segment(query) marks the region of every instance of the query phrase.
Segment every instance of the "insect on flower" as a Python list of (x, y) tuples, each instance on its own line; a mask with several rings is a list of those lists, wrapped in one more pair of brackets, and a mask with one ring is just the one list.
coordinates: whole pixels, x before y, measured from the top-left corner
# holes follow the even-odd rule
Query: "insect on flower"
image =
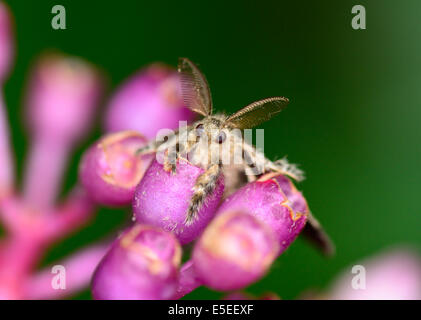
[(214, 191), (218, 177), (222, 174), (226, 176), (245, 175), (248, 181), (254, 181), (257, 176), (269, 172), (277, 172), (299, 180), (303, 180), (303, 173), (294, 165), (290, 164), (284, 159), (273, 162), (266, 158), (263, 153), (242, 137), (242, 132), (246, 129), (250, 129), (268, 120), (284, 109), (290, 101), (284, 97), (272, 97), (257, 101), (248, 105), (230, 116), (212, 113), (213, 106), (210, 90), (206, 79), (197, 66), (188, 59), (182, 58), (179, 62), (178, 70), (180, 77), (182, 95), (185, 105), (193, 111), (203, 116), (203, 118), (189, 126), (185, 125), (172, 134), (163, 137), (158, 134), (157, 139), (139, 150), (139, 154), (153, 153), (162, 154), (164, 169), (176, 174), (177, 159), (183, 158), (194, 164), (207, 170), (198, 177), (193, 188), (193, 195), (190, 201), (185, 220), (185, 225), (190, 225), (196, 220), (198, 211), (204, 203), (207, 196)]

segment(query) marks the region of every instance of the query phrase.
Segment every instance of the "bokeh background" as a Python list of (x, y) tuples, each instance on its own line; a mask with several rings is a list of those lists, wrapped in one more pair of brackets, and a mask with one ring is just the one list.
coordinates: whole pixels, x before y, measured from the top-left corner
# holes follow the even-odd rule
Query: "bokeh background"
[[(46, 49), (52, 48), (87, 59), (101, 68), (108, 76), (108, 95), (126, 78), (148, 63), (161, 61), (175, 66), (179, 56), (186, 56), (198, 63), (210, 82), (215, 106), (218, 111), (232, 112), (250, 102), (268, 96), (283, 95), (292, 99), (289, 108), (280, 115), (262, 126), (265, 130), (265, 153), (273, 159), (287, 155), (291, 161), (301, 164), (308, 178), (298, 186), (304, 193), (314, 214), (319, 218), (336, 244), (338, 254), (330, 259), (324, 258), (302, 239), (298, 239), (277, 261), (268, 276), (247, 291), (256, 294), (273, 291), (283, 298), (295, 298), (308, 289), (322, 289), (328, 287), (336, 274), (363, 258), (394, 245), (405, 244), (420, 249), (421, 243), (420, 193), (421, 189), (421, 128), (421, 63), (420, 20), (421, 4), (418, 0), (390, 1), (333, 1), (225, 1), (221, 2), (187, 1), (121, 1), (44, 0), (40, 1), (7, 1), (15, 17), (17, 38), (17, 58), (14, 70), (6, 85), (5, 92), (19, 172), (21, 172), (28, 142), (22, 117), (22, 99), (29, 69), (37, 56)], [(44, 260), (46, 264), (121, 228), (128, 218), (128, 211), (101, 209), (89, 226), (51, 249)], [(77, 180), (77, 165), (82, 152), (101, 132), (100, 120), (91, 135), (76, 151), (66, 175), (65, 193)], [(367, 30), (353, 30), (351, 26), (351, 8), (358, 3), (364, 5), (367, 12)], [(67, 14), (67, 30), (53, 30), (51, 26), (51, 8), (57, 4), (65, 5)], [(201, 288), (186, 297), (196, 299), (221, 297), (219, 293)], [(74, 298), (84, 299), (91, 297), (88, 290)]]

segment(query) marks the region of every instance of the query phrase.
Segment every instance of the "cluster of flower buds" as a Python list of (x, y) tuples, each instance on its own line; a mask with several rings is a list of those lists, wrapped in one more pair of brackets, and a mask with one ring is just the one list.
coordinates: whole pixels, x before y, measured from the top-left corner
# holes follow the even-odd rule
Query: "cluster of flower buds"
[[(3, 93), (3, 87), (12, 68), (14, 59), (13, 19), (9, 8), (1, 0), (0, 5), (0, 221), (6, 232), (1, 234), (0, 257), (0, 299), (51, 299), (74, 294), (89, 285), (94, 270), (109, 247), (108, 241), (83, 248), (62, 261), (56, 261), (54, 265), (64, 268), (66, 276), (65, 291), (54, 288), (52, 267), (36, 270), (46, 250), (56, 242), (74, 232), (94, 216), (96, 205), (118, 206), (131, 204), (135, 189), (153, 157), (137, 156), (136, 151), (163, 126), (175, 128), (180, 120), (193, 119), (193, 113), (182, 105), (179, 93), (177, 72), (169, 67), (155, 65), (141, 71), (116, 91), (107, 107), (105, 121), (108, 134), (86, 151), (80, 166), (80, 179), (70, 192), (59, 198), (63, 175), (73, 149), (85, 136), (94, 125), (96, 112), (104, 85), (104, 77), (94, 66), (80, 58), (53, 52), (48, 53), (35, 60), (25, 95), (25, 124), (30, 137), (28, 157), (25, 161), (21, 191), (16, 182), (12, 149), (10, 144), (6, 105)], [(171, 271), (166, 278), (152, 277), (150, 281), (160, 280), (163, 285), (171, 277), (176, 280), (180, 251), (174, 236), (150, 229), (142, 231), (132, 244), (124, 248), (137, 250), (137, 246), (144, 246), (145, 261), (152, 261), (151, 272), (162, 266), (171, 253), (162, 247), (166, 241), (173, 244), (174, 250)], [(156, 290), (156, 297), (152, 292), (136, 298), (154, 297), (167, 298), (173, 295), (177, 286), (174, 281), (171, 291), (166, 285)], [(114, 296), (94, 295), (99, 298), (117, 298), (121, 290), (116, 288)], [(98, 268), (97, 277), (101, 283), (101, 273)], [(154, 254), (161, 260), (163, 264), (158, 264)], [(127, 243), (129, 237), (125, 236), (122, 243)], [(102, 263), (107, 265), (108, 258)], [(129, 261), (134, 256), (128, 255)], [(106, 267), (100, 270), (111, 270)]]
[[(58, 264), (67, 268), (68, 280), (66, 293), (70, 294), (86, 285), (95, 270), (92, 280), (92, 294), (95, 299), (178, 299), (201, 285), (223, 292), (240, 290), (259, 280), (268, 272), (273, 262), (293, 241), (303, 229), (310, 214), (306, 201), (288, 178), (280, 174), (267, 174), (235, 191), (225, 199), (224, 188), (233, 184), (228, 175), (215, 179), (213, 191), (206, 194), (193, 220), (186, 224), (186, 216), (198, 178), (204, 174), (205, 169), (180, 157), (176, 165), (175, 173), (167, 170), (152, 154), (142, 154), (137, 151), (154, 138), (160, 129), (176, 129), (181, 121), (192, 121), (194, 113), (185, 107), (180, 93), (179, 76), (175, 70), (162, 65), (153, 65), (139, 72), (121, 86), (111, 98), (106, 108), (104, 121), (105, 135), (85, 151), (79, 166), (79, 180), (74, 189), (59, 202), (61, 179), (72, 149), (87, 133), (92, 125), (104, 82), (100, 73), (90, 64), (79, 58), (49, 53), (38, 59), (30, 78), (26, 100), (26, 123), (32, 139), (23, 177), (22, 195), (15, 188), (3, 98), (0, 94), (0, 218), (8, 231), (8, 236), (0, 247), (0, 296), (8, 298), (58, 298), (63, 292), (51, 289), (51, 278), (48, 270), (35, 271), (35, 267), (46, 249), (59, 238), (77, 229), (93, 215), (96, 206), (131, 206), (134, 222), (111, 244), (97, 244)], [(10, 13), (4, 4), (0, 4), (0, 85), (11, 68), (13, 54), (13, 42)], [(181, 266), (181, 246), (193, 242), (193, 249), (187, 262)]]
[[(214, 190), (208, 194), (198, 210), (196, 218), (190, 223), (186, 223), (186, 216), (197, 180), (206, 170), (181, 157), (177, 160), (175, 172), (167, 169), (157, 155), (143, 154), (136, 153), (159, 129), (176, 127), (178, 121), (193, 119), (185, 108), (168, 108), (170, 101), (175, 106), (179, 105), (180, 98), (176, 83), (178, 77), (159, 66), (153, 66), (134, 78), (112, 100), (106, 115), (106, 127), (109, 133), (87, 150), (80, 164), (80, 181), (94, 201), (102, 205), (110, 206), (131, 204), (136, 228), (158, 228), (161, 232), (174, 235), (182, 246), (195, 241), (190, 260), (182, 266), (177, 274), (177, 288), (171, 297), (175, 299), (183, 296), (202, 285), (221, 291), (239, 290), (257, 281), (266, 274), (274, 261), (292, 242), (302, 230), (307, 220), (309, 210), (305, 199), (288, 178), (280, 174), (268, 174), (253, 182), (247, 184), (224, 200), (224, 186), (231, 183), (222, 174), (215, 182)], [(142, 262), (138, 265), (130, 262), (131, 251), (122, 248), (122, 239), (128, 238), (123, 235), (113, 246), (98, 268), (94, 281), (93, 296), (99, 299), (131, 299), (167, 297), (168, 288), (173, 286), (174, 277), (168, 278), (168, 286), (164, 286), (157, 280), (156, 287), (144, 284), (147, 273)], [(158, 97), (156, 91), (167, 93), (172, 90), (171, 96)], [(144, 288), (133, 293), (138, 279)], [(157, 287), (166, 292), (156, 293)], [(122, 274), (127, 268), (133, 271)], [(122, 234), (131, 234), (130, 230)]]
[[(62, 176), (72, 148), (88, 131), (92, 124), (102, 85), (102, 78), (95, 67), (79, 58), (56, 54), (46, 54), (36, 61), (31, 74), (25, 101), (25, 121), (31, 134), (29, 155), (25, 162), (25, 171), (23, 175), (22, 190), (18, 190), (14, 170), (12, 150), (9, 140), (5, 99), (3, 99), (3, 85), (12, 66), (14, 55), (13, 19), (7, 6), (1, 1), (0, 6), (0, 192), (0, 219), (6, 233), (2, 235), (0, 250), (0, 296), (4, 299), (23, 299), (56, 298), (62, 295), (63, 291), (52, 289), (51, 268), (37, 271), (35, 268), (43, 256), (46, 249), (55, 242), (73, 232), (86, 222), (94, 212), (93, 203), (81, 188), (76, 187), (58, 203)], [(85, 287), (95, 267), (105, 251), (106, 245), (101, 244), (86, 248), (65, 260), (57, 263), (69, 268), (66, 294), (71, 294)]]
[[(167, 170), (152, 154), (138, 153), (162, 129), (176, 129), (181, 121), (191, 121), (195, 115), (182, 103), (179, 74), (171, 68), (156, 64), (140, 71), (116, 90), (106, 108), (104, 121), (105, 135), (87, 149), (81, 160), (77, 185), (58, 202), (61, 179), (73, 147), (86, 135), (93, 123), (104, 80), (95, 67), (79, 58), (56, 54), (43, 55), (36, 63), (27, 88), (25, 118), (31, 137), (30, 148), (22, 183), (23, 190), (17, 190), (3, 92), (4, 83), (11, 69), (14, 56), (13, 19), (6, 5), (0, 1), (0, 220), (6, 231), (2, 236), (0, 246), (0, 299), (51, 299), (73, 294), (91, 283), (94, 299), (179, 299), (202, 285), (227, 294), (225, 299), (254, 299), (242, 290), (266, 275), (273, 263), (306, 227), (310, 225), (310, 237), (323, 244), (326, 252), (331, 251), (326, 236), (309, 210), (306, 200), (287, 177), (278, 173), (268, 173), (236, 190), (229, 171), (215, 180), (213, 191), (207, 193), (193, 220), (186, 224), (186, 215), (194, 192), (196, 181), (206, 170), (182, 158), (177, 161), (175, 173)], [(349, 274), (342, 275), (323, 296), (332, 299), (421, 299), (421, 263), (418, 256), (408, 251), (397, 251), (361, 263), (371, 275), (365, 291), (354, 290)], [(51, 268), (35, 270), (48, 247), (75, 230), (92, 217), (97, 205), (108, 206), (125, 206), (133, 212), (134, 222), (111, 245), (107, 242), (92, 245), (55, 264), (66, 269), (66, 290), (56, 290), (52, 284)], [(182, 246), (191, 243), (191, 256), (181, 265)], [(260, 299), (279, 299), (275, 294), (267, 294)]]
[[(257, 281), (266, 274), (274, 261), (292, 242), (302, 230), (305, 225), (309, 210), (305, 199), (288, 178), (280, 174), (271, 173), (263, 176), (258, 180), (247, 184), (222, 201), (224, 186), (224, 175), (217, 180), (215, 190), (208, 195), (193, 224), (185, 225), (186, 214), (192, 195), (196, 180), (205, 170), (181, 158), (177, 163), (175, 174), (165, 169), (159, 161), (153, 160), (140, 181), (134, 193), (133, 204), (133, 213), (138, 226), (152, 226), (175, 236), (181, 244), (186, 244), (195, 240), (190, 260), (180, 268), (177, 289), (172, 298), (178, 299), (202, 285), (219, 291), (228, 292), (242, 289)], [(101, 277), (96, 277), (95, 283), (105, 282), (102, 288), (106, 288), (107, 278), (114, 279), (111, 273), (116, 271), (115, 278), (123, 281), (118, 268), (112, 266), (119, 263), (111, 259), (104, 259), (99, 268), (110, 270)], [(123, 288), (120, 296), (117, 284), (113, 293), (99, 297), (114, 299), (127, 297)], [(136, 281), (134, 273), (132, 279), (125, 278), (126, 285)], [(109, 254), (114, 256), (115, 249), (111, 249)], [(139, 296), (149, 294), (138, 292)], [(120, 239), (115, 243), (121, 243)]]

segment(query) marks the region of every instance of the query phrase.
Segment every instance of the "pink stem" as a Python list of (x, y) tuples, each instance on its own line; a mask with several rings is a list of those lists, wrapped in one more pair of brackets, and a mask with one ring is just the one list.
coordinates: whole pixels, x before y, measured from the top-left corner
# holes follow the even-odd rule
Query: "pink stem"
[(11, 237), (1, 244), (0, 259), (0, 285), (1, 296), (6, 299), (23, 299), (24, 297), (21, 289), (31, 271), (37, 263), (45, 248), (43, 243), (38, 239), (30, 237)]
[(2, 92), (0, 88), (0, 196), (5, 193), (7, 193), (13, 188), (14, 180), (14, 168), (11, 149), (9, 138), (9, 130), (6, 117), (6, 108)]
[(5, 227), (8, 232), (12, 234), (15, 234), (20, 232), (21, 227), (24, 216), (20, 214), (21, 210), (20, 203), (16, 197), (17, 196), (10, 194), (12, 195), (4, 196), (0, 201), (0, 217), (3, 227)]
[[(42, 215), (38, 214), (28, 204), (24, 203), (17, 198), (9, 196), (4, 198), (0, 202), (0, 210), (2, 219), (9, 232), (9, 236), (0, 245), (0, 298), (18, 299), (27, 298), (25, 293), (27, 281), (38, 261), (41, 259), (45, 249), (50, 244), (74, 230), (89, 219), (94, 211), (94, 205), (81, 189), (76, 189), (70, 194), (65, 203), (55, 209), (45, 210)], [(92, 252), (87, 257), (93, 257)]]
[(0, 203), (0, 216), (4, 225), (11, 235), (17, 236), (24, 235), (28, 237), (40, 238), (47, 243), (51, 243), (75, 230), (89, 220), (95, 211), (95, 207), (93, 203), (85, 194), (83, 190), (75, 189), (70, 194), (65, 202), (57, 208), (48, 209), (42, 214), (37, 214), (30, 205), (23, 203), (17, 198), (12, 196), (4, 197)]
[(65, 236), (87, 222), (92, 216), (95, 211), (95, 205), (82, 189), (77, 188), (71, 192), (65, 203), (53, 211), (53, 213), (47, 221), (46, 236), (50, 238), (50, 241), (54, 241)]
[(194, 270), (193, 260), (189, 260), (181, 267), (179, 277), (179, 281), (177, 291), (173, 299), (179, 299), (191, 292), (203, 284), (202, 283), (198, 278)]
[(11, 237), (6, 241), (6, 245), (1, 255), (2, 263), (2, 267), (3, 274), (7, 273), (8, 275), (12, 275), (16, 277), (19, 277), (30, 271), (34, 266), (38, 260), (44, 247), (41, 239), (30, 237)]
[(93, 246), (78, 253), (63, 261), (56, 264), (64, 267), (65, 273), (65, 289), (54, 289), (52, 285), (52, 280), (57, 274), (52, 272), (52, 268), (47, 268), (34, 275), (27, 283), (25, 291), (25, 297), (28, 299), (57, 299), (65, 296), (69, 296), (79, 291), (88, 286), (93, 273), (96, 267), (108, 249), (108, 245), (103, 244)]
[(53, 141), (53, 138), (39, 137), (35, 137), (29, 156), (25, 174), (24, 183), (23, 198), (27, 203), (42, 209), (53, 206), (60, 188), (62, 175), (67, 161), (69, 150), (68, 144)]

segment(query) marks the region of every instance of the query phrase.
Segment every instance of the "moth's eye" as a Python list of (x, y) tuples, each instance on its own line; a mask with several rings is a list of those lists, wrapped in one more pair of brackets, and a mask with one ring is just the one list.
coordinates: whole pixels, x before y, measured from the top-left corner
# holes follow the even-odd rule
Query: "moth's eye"
[(221, 131), (218, 135), (216, 141), (220, 144), (222, 144), (226, 139), (226, 135), (224, 131)]
[(195, 129), (196, 130), (196, 134), (199, 136), (201, 136), (204, 132), (205, 130), (203, 124), (198, 124)]

